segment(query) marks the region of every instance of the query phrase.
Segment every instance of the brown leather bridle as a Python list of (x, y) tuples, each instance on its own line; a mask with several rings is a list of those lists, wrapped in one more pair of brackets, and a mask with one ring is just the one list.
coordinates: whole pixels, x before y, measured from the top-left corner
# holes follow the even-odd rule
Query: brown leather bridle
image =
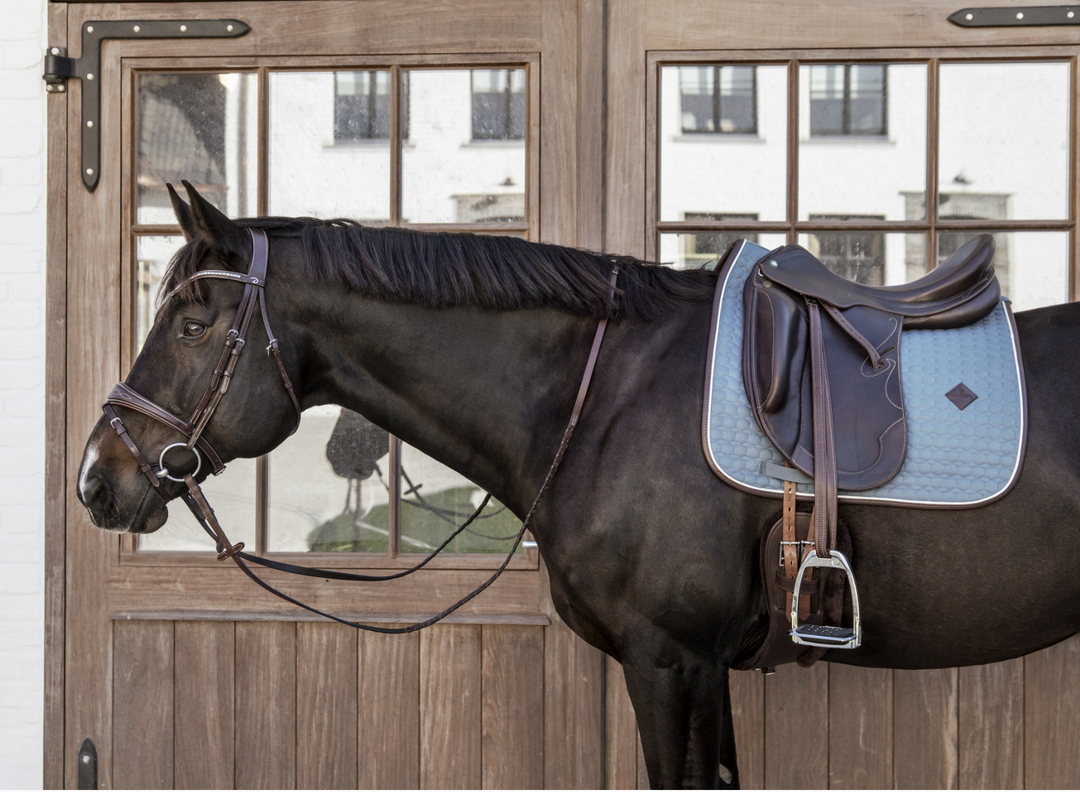
[[(394, 574), (377, 576), (306, 567), (266, 559), (243, 552), (244, 543), (231, 544), (195, 479), (202, 465), (201, 451), (213, 466), (215, 476), (225, 469), (220, 457), (202, 435), (221, 399), (227, 391), (238, 359), (244, 348), (247, 331), (255, 306), (258, 302), (269, 342), (266, 352), (274, 354), (285, 387), (295, 408), (297, 420), (293, 433), (300, 424), (301, 409), (268, 319), (264, 296), (267, 268), (268, 239), (264, 231), (248, 228), (252, 238), (252, 259), (246, 275), (222, 270), (203, 270), (183, 281), (166, 295), (165, 302), (196, 279), (215, 278), (244, 283), (245, 288), (222, 353), (211, 379), (190, 420), (184, 421), (122, 382), (113, 388), (102, 407), (113, 428), (133, 456), (156, 493), (167, 502), (160, 485), (160, 478), (186, 484), (187, 490), (181, 497), (203, 529), (217, 542), (218, 560), (230, 559), (254, 582), (274, 595), (313, 613), (354, 628), (381, 633), (404, 633), (413, 632), (440, 621), (489, 587), (509, 564), (564, 456), (576, 427), (592, 377), (607, 324), (607, 318), (599, 321), (571, 416), (554, 459), (506, 558), (498, 569), (479, 587), (440, 613), (418, 623), (399, 628), (389, 628), (349, 621), (324, 612), (293, 598), (270, 585), (256, 575), (244, 561), (295, 574), (344, 581), (377, 581), (397, 579), (418, 571), (440, 552), (479, 515), (491, 498), (489, 494), (471, 517), (426, 558), (414, 567)], [(168, 445), (161, 452), (156, 466), (150, 464), (130, 436), (114, 409), (114, 405), (134, 409), (189, 437), (187, 442)], [(192, 451), (197, 459), (196, 469), (180, 478), (174, 477), (165, 465), (165, 454), (177, 446)], [(611, 295), (615, 295), (619, 266), (615, 264), (610, 277)]]
[[(165, 454), (173, 448), (183, 448), (195, 454), (197, 462), (192, 478), (200, 471), (204, 455), (212, 466), (215, 476), (225, 469), (219, 455), (202, 435), (222, 398), (228, 390), (236, 366), (246, 344), (246, 336), (255, 307), (259, 306), (269, 343), (266, 351), (275, 357), (284, 386), (290, 397), (296, 413), (295, 433), (301, 418), (301, 409), (283, 362), (278, 343), (271, 329), (265, 302), (265, 291), (268, 250), (268, 241), (265, 231), (248, 228), (252, 241), (252, 258), (246, 274), (223, 270), (203, 270), (184, 280), (165, 296), (166, 302), (192, 282), (202, 279), (219, 279), (242, 283), (245, 287), (231, 327), (226, 336), (224, 347), (209, 383), (189, 420), (185, 421), (136, 391), (124, 382), (118, 383), (108, 395), (102, 408), (112, 427), (134, 457), (155, 491), (165, 500), (160, 483), (162, 477), (182, 484), (185, 479), (173, 477), (165, 464)], [(129, 408), (148, 416), (186, 436), (187, 442), (168, 445), (160, 453), (157, 466), (151, 465), (131, 438), (113, 405)]]

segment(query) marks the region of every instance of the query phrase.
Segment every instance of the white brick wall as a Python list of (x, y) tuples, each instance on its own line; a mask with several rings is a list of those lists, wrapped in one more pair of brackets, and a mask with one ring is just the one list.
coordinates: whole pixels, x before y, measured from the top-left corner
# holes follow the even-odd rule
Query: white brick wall
[(0, 0), (0, 133), (0, 788), (40, 788), (42, 783), (43, 697), (43, 564), (45, 277), (46, 164), (45, 157), (45, 96), (41, 73), (46, 34), (46, 0)]

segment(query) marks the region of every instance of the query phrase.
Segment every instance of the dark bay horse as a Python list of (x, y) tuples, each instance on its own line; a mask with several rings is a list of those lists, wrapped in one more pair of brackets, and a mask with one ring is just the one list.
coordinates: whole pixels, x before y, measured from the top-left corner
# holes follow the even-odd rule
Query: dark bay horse
[[(253, 242), (246, 228), (264, 228), (270, 240), (265, 306), (302, 407), (334, 403), (349, 408), (470, 478), (521, 516), (528, 510), (559, 446), (600, 316), (611, 320), (577, 433), (531, 527), (551, 574), (551, 593), (560, 616), (583, 638), (621, 662), (636, 713), (652, 786), (722, 787), (721, 764), (738, 784), (727, 670), (763, 642), (768, 616), (757, 570), (759, 538), (778, 513), (778, 502), (732, 490), (712, 473), (702, 453), (700, 423), (715, 272), (677, 272), (628, 259), (497, 237), (424, 233), (303, 219), (229, 220), (189, 188), (191, 206), (174, 198), (187, 243), (173, 261), (162, 292), (203, 268), (246, 272)], [(840, 507), (851, 530), (865, 636), (861, 649), (826, 654), (831, 662), (895, 668), (931, 668), (995, 662), (1043, 648), (1080, 632), (1080, 535), (1080, 429), (1080, 304), (1017, 314), (1030, 400), (1028, 453), (1021, 477), (1008, 497), (971, 511), (931, 511), (860, 505)], [(126, 382), (176, 415), (190, 415), (217, 361), (241, 294), (240, 284), (204, 279), (165, 301)], [(260, 352), (267, 339), (258, 318), (248, 334), (254, 353), (241, 357), (229, 390), (203, 435), (225, 460), (266, 454), (287, 437), (296, 419), (274, 360)], [(110, 531), (150, 532), (164, 524), (168, 512), (104, 418), (87, 441), (78, 491), (95, 524)], [(144, 415), (118, 407), (128, 431), (149, 458), (182, 437)], [(619, 263), (618, 296), (610, 298), (607, 278)], [(165, 481), (165, 497), (177, 497), (184, 486)]]

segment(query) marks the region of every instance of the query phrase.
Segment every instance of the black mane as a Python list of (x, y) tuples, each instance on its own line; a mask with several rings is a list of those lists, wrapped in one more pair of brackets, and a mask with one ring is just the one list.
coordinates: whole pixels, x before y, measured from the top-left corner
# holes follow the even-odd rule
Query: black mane
[[(388, 227), (367, 227), (349, 219), (274, 218), (238, 219), (240, 227), (261, 228), (274, 235), (300, 238), (310, 278), (316, 281), (338, 282), (374, 298), (434, 307), (473, 306), (501, 310), (553, 306), (581, 316), (647, 318), (678, 303), (712, 299), (716, 276), (713, 272), (676, 270), (628, 257), (594, 253), (556, 245), (532, 243), (514, 237), (422, 231)], [(184, 246), (170, 261), (159, 295), (165, 295), (197, 270), (208, 249), (198, 238)], [(620, 267), (618, 298), (610, 299), (608, 278), (615, 263)], [(194, 288), (184, 298), (200, 296)]]

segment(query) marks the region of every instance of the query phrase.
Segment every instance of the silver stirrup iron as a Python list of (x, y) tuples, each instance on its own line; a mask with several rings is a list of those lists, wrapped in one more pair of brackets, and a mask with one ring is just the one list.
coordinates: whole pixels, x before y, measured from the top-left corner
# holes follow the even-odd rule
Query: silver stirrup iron
[[(807, 552), (799, 568), (792, 597), (791, 623), (792, 627), (790, 635), (795, 643), (814, 647), (833, 649), (853, 649), (861, 646), (861, 626), (858, 594), (851, 566), (843, 554), (835, 550), (830, 550), (830, 557), (824, 558), (818, 557), (815, 550), (811, 548)], [(853, 606), (853, 623), (851, 627), (833, 626), (825, 626), (810, 624), (798, 625), (798, 606), (801, 587), (806, 571), (813, 568), (823, 568), (840, 569), (845, 572), (851, 593)]]

